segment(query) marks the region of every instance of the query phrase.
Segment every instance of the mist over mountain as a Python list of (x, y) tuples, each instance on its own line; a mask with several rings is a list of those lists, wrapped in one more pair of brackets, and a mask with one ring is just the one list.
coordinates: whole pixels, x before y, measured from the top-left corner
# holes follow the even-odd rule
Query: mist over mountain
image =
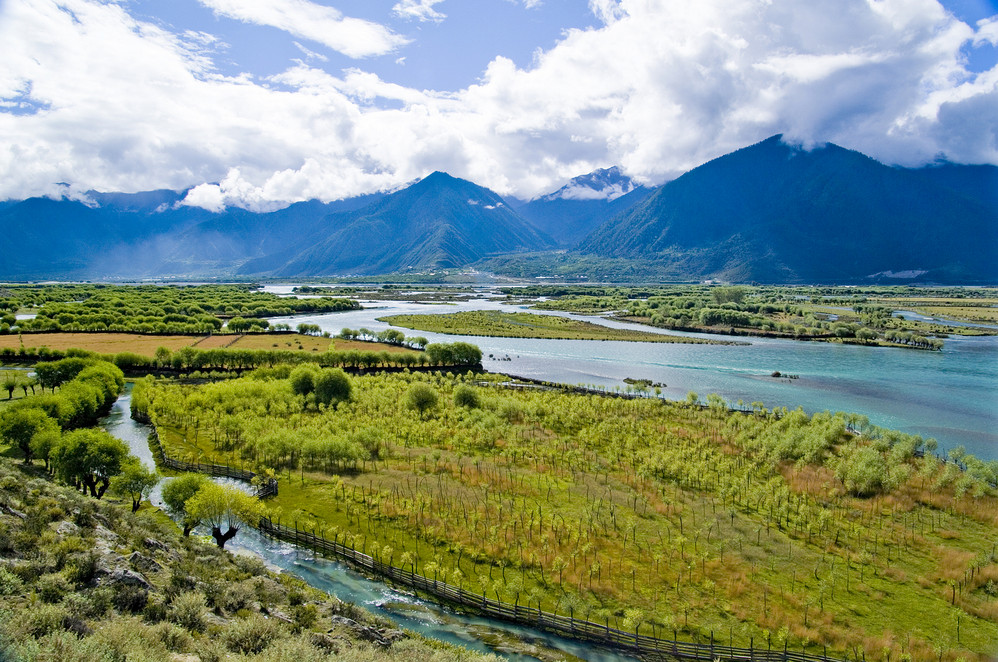
[(759, 143), (715, 159), (662, 186), (641, 204), (605, 223), (582, 242), (578, 253), (605, 257), (651, 260), (672, 271), (697, 277), (739, 281), (784, 282), (854, 282), (918, 280), (949, 283), (994, 282), (998, 277), (998, 167), (944, 164), (917, 169), (892, 168), (861, 154), (830, 144), (810, 150), (785, 144), (778, 135)]
[(615, 216), (632, 208), (650, 195), (653, 189), (637, 185), (614, 167), (576, 177), (559, 190), (524, 203), (516, 208), (518, 212), (540, 230), (551, 236), (560, 247), (573, 247), (604, 222)]

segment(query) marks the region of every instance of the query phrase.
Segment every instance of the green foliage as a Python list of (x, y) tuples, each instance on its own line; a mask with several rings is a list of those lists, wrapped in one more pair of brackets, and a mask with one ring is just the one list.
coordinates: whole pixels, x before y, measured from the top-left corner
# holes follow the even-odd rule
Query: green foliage
[(191, 516), (186, 506), (187, 501), (192, 497), (202, 488), (210, 482), (209, 478), (202, 474), (186, 473), (166, 483), (162, 491), (162, 498), (171, 515), (181, 521), (184, 535), (189, 535), (190, 531), (199, 524), (200, 520)]
[(223, 548), (227, 541), (234, 537), (242, 524), (256, 525), (263, 513), (263, 506), (256, 498), (238, 489), (209, 482), (200, 489), (184, 503), (189, 516), (211, 526), (212, 534), (219, 548)]
[(197, 633), (204, 631), (207, 625), (206, 619), (207, 613), (205, 595), (199, 591), (188, 591), (178, 595), (171, 601), (167, 612), (169, 620), (189, 631)]
[(23, 454), (25, 463), (30, 462), (36, 450), (44, 451), (45, 445), (49, 443), (53, 437), (58, 435), (58, 424), (41, 409), (33, 406), (9, 406), (0, 412), (0, 438), (16, 446)]
[(132, 502), (132, 512), (137, 511), (143, 498), (147, 498), (153, 489), (159, 482), (160, 478), (156, 471), (147, 469), (144, 465), (135, 458), (131, 457), (122, 466), (121, 473), (111, 478), (110, 489), (113, 495), (130, 498)]
[[(514, 313), (495, 311), (467, 311), (458, 313), (427, 315), (396, 315), (378, 319), (393, 325), (439, 333), (481, 336), (504, 337), (610, 340), (654, 342), (682, 342), (703, 343), (703, 340), (655, 333), (612, 328), (587, 322), (561, 317), (520, 312)], [(471, 364), (477, 362), (471, 359), (455, 356), (453, 360), (433, 360), (434, 364)], [(426, 347), (427, 353), (433, 348), (432, 344)]]
[(226, 647), (233, 653), (248, 654), (259, 654), (286, 635), (286, 631), (273, 620), (254, 613), (246, 618), (237, 619), (226, 631), (223, 640)]
[(437, 406), (439, 399), (437, 392), (431, 387), (425, 384), (419, 383), (412, 385), (407, 391), (405, 395), (405, 401), (410, 408), (414, 409), (422, 415)]
[(477, 391), (472, 387), (465, 384), (455, 386), (453, 398), (455, 405), (472, 409), (480, 407), (480, 400)]
[(850, 492), (858, 496), (869, 496), (881, 490), (887, 482), (888, 466), (882, 454), (872, 447), (866, 446), (850, 448), (839, 460), (836, 469), (836, 475)]
[(94, 498), (100, 499), (109, 487), (112, 478), (121, 472), (129, 455), (129, 449), (124, 442), (100, 429), (80, 429), (65, 434), (57, 445), (52, 449), (51, 460), (56, 476), (65, 482), (89, 491)]
[(327, 406), (333, 405), (350, 399), (352, 388), (350, 379), (342, 369), (336, 368), (327, 368), (318, 372), (314, 379), (314, 389), (316, 404)]
[(19, 286), (15, 291), (19, 306), (38, 306), (34, 320), (18, 320), (19, 331), (128, 331), (142, 333), (183, 333), (198, 334), (213, 333), (222, 329), (223, 318), (229, 318), (229, 330), (239, 333), (266, 331), (268, 324), (262, 317), (329, 312), (360, 308), (354, 300), (329, 297), (310, 299), (283, 298), (273, 294), (256, 291), (253, 286), (229, 285), (205, 285), (189, 287), (154, 285), (130, 286), (100, 285)]

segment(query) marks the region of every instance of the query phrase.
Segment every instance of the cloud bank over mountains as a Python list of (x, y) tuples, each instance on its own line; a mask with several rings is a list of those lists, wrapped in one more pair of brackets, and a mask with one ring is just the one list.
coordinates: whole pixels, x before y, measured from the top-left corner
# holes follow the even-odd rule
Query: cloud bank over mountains
[[(553, 47), (538, 51), (529, 67), (497, 54), (475, 84), (456, 90), (418, 90), (364, 70), (369, 57), (399, 58), (432, 34), (421, 29), (448, 20), (446, 0), (406, 0), (384, 3), (385, 24), (349, 16), (334, 7), (303, 0), (196, 0), (219, 17), (281, 30), (307, 55), (335, 51), (353, 59), (353, 66), (330, 74), (317, 56), (291, 62), (277, 74), (221, 74), (228, 46), (210, 31), (178, 30), (168, 22), (137, 18), (131, 2), (108, 0), (5, 0), (0, 7), (0, 136), (0, 199), (63, 194), (88, 190), (123, 191), (195, 187), (185, 202), (215, 210), (232, 205), (260, 211), (313, 197), (325, 201), (396, 187), (438, 169), (526, 200), (558, 187), (576, 175), (616, 164), (639, 183), (658, 184), (708, 160), (776, 133), (804, 146), (834, 142), (889, 163), (915, 166), (941, 157), (958, 163), (998, 163), (998, 66), (976, 72), (968, 63), (969, 50), (998, 46), (998, 15), (970, 25), (957, 19), (935, 0), (589, 0), (597, 28), (567, 30)], [(405, 35), (388, 26), (389, 17), (404, 17), (413, 30)]]

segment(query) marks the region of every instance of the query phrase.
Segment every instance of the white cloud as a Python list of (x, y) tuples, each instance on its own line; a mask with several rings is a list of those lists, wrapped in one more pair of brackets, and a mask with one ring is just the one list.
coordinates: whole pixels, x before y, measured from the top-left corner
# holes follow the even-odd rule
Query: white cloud
[(620, 0), (589, 0), (589, 7), (591, 12), (605, 24), (610, 24), (623, 17), (626, 14), (621, 6)]
[[(600, 29), (572, 30), (524, 70), (503, 56), (494, 58), (476, 85), (454, 92), (415, 91), (356, 68), (335, 76), (302, 62), (268, 79), (220, 75), (212, 59), (225, 46), (204, 33), (177, 34), (129, 16), (128, 4), (90, 0), (5, 0), (0, 6), (0, 43), (5, 44), (0, 85), (0, 198), (63, 193), (57, 182), (73, 182), (76, 189), (132, 191), (196, 186), (185, 202), (213, 209), (225, 204), (260, 209), (307, 198), (327, 200), (395, 187), (438, 169), (524, 199), (552, 191), (579, 174), (615, 164), (640, 183), (658, 183), (714, 157), (778, 133), (805, 144), (830, 141), (889, 162), (916, 164), (942, 155), (957, 162), (998, 163), (998, 67), (978, 74), (966, 70), (961, 47), (998, 38), (994, 19), (971, 27), (949, 16), (934, 0), (673, 0), (592, 0), (589, 6), (606, 20)], [(238, 3), (256, 21), (301, 26), (286, 16), (265, 20), (261, 3)], [(319, 6), (285, 1), (271, 7)]]
[(439, 22), (445, 19), (447, 16), (434, 9), (434, 5), (440, 4), (443, 0), (402, 0), (393, 6), (392, 10), (394, 14), (402, 18), (418, 20), (422, 22), (432, 21), (433, 22)]
[(211, 9), (217, 14), (244, 22), (274, 27), (296, 36), (317, 42), (353, 58), (359, 58), (390, 53), (406, 43), (406, 39), (382, 25), (368, 21), (344, 16), (338, 10), (305, 0), (198, 0), (199, 3)]
[(328, 58), (321, 54), (315, 52), (309, 49), (298, 42), (294, 40), (293, 44), (306, 58), (306, 60), (317, 60), (323, 62), (327, 62)]

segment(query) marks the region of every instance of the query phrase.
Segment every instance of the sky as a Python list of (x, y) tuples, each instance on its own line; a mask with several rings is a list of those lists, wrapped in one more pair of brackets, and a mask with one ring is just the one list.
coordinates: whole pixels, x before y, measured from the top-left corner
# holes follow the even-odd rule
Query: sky
[(133, 192), (164, 188), (189, 191), (184, 202), (218, 211), (232, 205), (263, 212), (305, 199), (332, 200), (401, 187), (438, 169), (523, 200), (555, 190), (576, 176), (614, 165), (641, 184), (659, 185), (704, 162), (778, 133), (805, 148), (832, 142), (894, 165), (915, 166), (939, 160), (998, 164), (998, 5), (994, 0), (215, 0), (0, 0), (0, 201), (43, 195), (86, 200), (87, 190)]

